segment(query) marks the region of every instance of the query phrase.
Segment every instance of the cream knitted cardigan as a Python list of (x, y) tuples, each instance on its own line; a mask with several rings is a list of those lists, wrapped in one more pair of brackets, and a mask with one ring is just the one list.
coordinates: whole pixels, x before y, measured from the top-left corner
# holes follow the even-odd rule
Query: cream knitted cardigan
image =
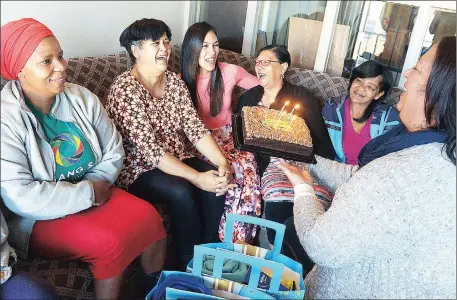
[(326, 213), (316, 199), (312, 187), (306, 184), (296, 185), (295, 190), (294, 213), (295, 225), (299, 238), (307, 253), (316, 264), (306, 278), (307, 298), (339, 299), (344, 298), (399, 298), (438, 298), (443, 299), (456, 298), (456, 167), (450, 162), (442, 151), (442, 144), (435, 143), (410, 148), (378, 158), (360, 169), (318, 157), (318, 163), (310, 168), (314, 179), (335, 193), (332, 205)]

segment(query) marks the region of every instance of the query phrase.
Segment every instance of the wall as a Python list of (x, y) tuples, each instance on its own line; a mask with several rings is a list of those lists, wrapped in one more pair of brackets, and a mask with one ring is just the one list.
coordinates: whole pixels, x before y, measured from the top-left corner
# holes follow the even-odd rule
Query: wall
[(1, 25), (11, 21), (26, 17), (32, 17), (48, 26), (54, 33), (58, 39), (64, 52), (64, 57), (108, 55), (125, 49), (119, 46), (119, 37), (123, 30), (134, 21), (145, 17), (161, 19), (169, 26), (172, 32), (172, 43), (182, 43), (185, 14), (189, 14), (185, 9), (185, 1), (35, 1), (1, 1)]

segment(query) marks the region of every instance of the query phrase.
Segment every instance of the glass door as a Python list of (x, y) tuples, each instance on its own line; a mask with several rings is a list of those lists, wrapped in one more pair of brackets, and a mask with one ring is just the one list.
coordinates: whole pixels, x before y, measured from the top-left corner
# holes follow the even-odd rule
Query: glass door
[[(432, 44), (437, 42), (442, 37), (448, 35), (455, 35), (456, 29), (455, 1), (418, 2), (408, 1), (341, 1), (338, 16), (333, 20), (328, 20), (335, 23), (332, 31), (324, 33), (320, 43), (324, 40), (331, 39), (331, 46), (327, 49), (323, 49), (322, 54), (325, 60), (325, 66), (315, 66), (315, 70), (324, 70), (328, 73), (345, 77), (349, 77), (352, 70), (365, 61), (374, 60), (386, 66), (392, 73), (394, 80), (394, 86), (402, 87), (404, 83), (404, 72), (414, 66), (419, 58)], [(343, 67), (341, 68), (341, 55), (346, 51)], [(346, 31), (337, 28), (347, 26)], [(335, 61), (340, 65), (331, 63)]]
[(434, 8), (434, 10), (430, 17), (428, 21), (427, 31), (424, 38), (421, 51), (421, 54), (425, 53), (432, 45), (438, 42), (445, 36), (456, 36), (456, 13), (457, 12), (443, 9)]
[(369, 1), (365, 2), (366, 8), (361, 14), (363, 21), (359, 26), (353, 26), (357, 32), (357, 40), (348, 50), (353, 54), (350, 56), (346, 57), (344, 70), (341, 75), (348, 78), (353, 68), (368, 60), (375, 60), (384, 65), (391, 71), (394, 79), (395, 85), (397, 85), (401, 76), (404, 63), (410, 42), (410, 38), (411, 34), (419, 8), (418, 6), (390, 2)]
[(216, 28), (219, 38), (219, 43), (221, 48), (233, 51), (238, 53), (242, 52), (246, 18), (248, 5), (248, 1), (200, 1), (200, 5), (198, 15), (196, 22), (206, 21)]
[(286, 45), (291, 55), (291, 66), (308, 69), (313, 69), (315, 62), (324, 19), (327, 1), (262, 1), (260, 9), (257, 34), (256, 39), (256, 44), (250, 54), (255, 56), (260, 49), (269, 44)]

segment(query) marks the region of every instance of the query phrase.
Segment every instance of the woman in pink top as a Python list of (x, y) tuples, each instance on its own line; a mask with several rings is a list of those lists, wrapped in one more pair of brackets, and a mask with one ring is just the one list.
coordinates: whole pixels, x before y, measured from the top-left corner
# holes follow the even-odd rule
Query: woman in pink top
[[(257, 165), (252, 153), (240, 151), (234, 149), (231, 124), (232, 108), (232, 92), (236, 85), (246, 89), (250, 89), (258, 84), (258, 79), (241, 67), (231, 64), (218, 62), (219, 44), (215, 28), (206, 22), (201, 22), (191, 25), (185, 35), (181, 52), (181, 70), (182, 78), (190, 91), (191, 97), (200, 117), (207, 128), (211, 130), (212, 134), (232, 166), (237, 187), (230, 190), (226, 193), (225, 211), (221, 219), (219, 230), (219, 235), (222, 240), (225, 226), (225, 218), (227, 213), (260, 216), (261, 212), (260, 180), (257, 170)], [(251, 243), (256, 235), (256, 227), (252, 225), (235, 224), (234, 240)]]

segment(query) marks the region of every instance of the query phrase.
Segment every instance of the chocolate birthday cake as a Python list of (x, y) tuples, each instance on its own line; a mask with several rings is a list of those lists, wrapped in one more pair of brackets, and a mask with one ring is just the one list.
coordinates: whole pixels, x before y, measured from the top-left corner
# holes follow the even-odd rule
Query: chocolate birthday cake
[(304, 120), (297, 116), (293, 115), (289, 116), (285, 114), (280, 116), (278, 110), (257, 106), (258, 107), (243, 107), (241, 116), (242, 120), (242, 125), (244, 144), (257, 147), (300, 155), (304, 155), (311, 152), (313, 146), (310, 132)]

